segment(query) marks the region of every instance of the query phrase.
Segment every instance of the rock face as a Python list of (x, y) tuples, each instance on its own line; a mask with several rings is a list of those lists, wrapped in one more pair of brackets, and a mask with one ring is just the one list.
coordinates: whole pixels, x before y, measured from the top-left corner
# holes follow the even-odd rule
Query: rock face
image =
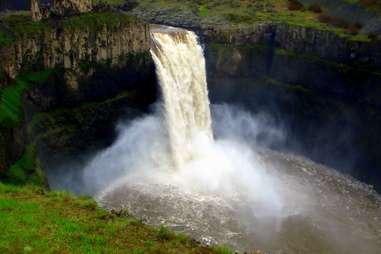
[(31, 0), (31, 12), (33, 21), (37, 21), (41, 20), (42, 16), (40, 10), (38, 0)]
[(53, 2), (52, 13), (59, 16), (63, 16), (76, 14), (88, 12), (92, 10), (92, 0), (53, 0)]
[(226, 103), (237, 104), (252, 112), (264, 114), (272, 118), (270, 122), (275, 126), (279, 126), (287, 135), (287, 143), (270, 144), (279, 149), (284, 149), (301, 154), (345, 172), (374, 186), (381, 192), (380, 150), (381, 116), (381, 75), (368, 70), (335, 63), (306, 55), (302, 55), (274, 48), (250, 44), (238, 46), (215, 43), (206, 43), (206, 56), (209, 90), (212, 103)]
[(81, 63), (91, 63), (105, 61), (109, 61), (111, 65), (117, 66), (122, 57), (131, 53), (137, 53), (148, 52), (150, 45), (149, 26), (137, 21), (132, 21), (127, 23), (118, 22), (112, 26), (102, 25), (97, 27), (93, 27), (89, 24), (83, 27), (79, 24), (77, 27), (61, 23), (43, 28), (41, 32), (25, 37), (21, 35), (8, 47), (0, 48), (0, 53), (2, 60), (0, 64), (0, 71), (3, 71), (9, 78), (13, 79), (23, 70), (33, 65), (42, 68), (52, 68), (56, 66), (62, 66), (66, 69), (70, 69), (75, 71), (79, 71)]
[(22, 123), (21, 125), (14, 128), (7, 128), (0, 125), (0, 179), (1, 177), (1, 173), (5, 173), (9, 166), (17, 160), (22, 154), (27, 141), (25, 127)]
[[(52, 23), (48, 21), (41, 21), (35, 24), (43, 27), (34, 33), (23, 34), (14, 32), (12, 44), (0, 47), (0, 78), (5, 82), (0, 82), (0, 90), (13, 84), (14, 80), (19, 74), (48, 69), (54, 69), (59, 70), (45, 83), (31, 90), (24, 95), (24, 120), (17, 126), (0, 126), (0, 175), (22, 155), (26, 143), (32, 140), (26, 136), (27, 125), (35, 113), (53, 111), (58, 108), (77, 107), (84, 103), (94, 102), (101, 102), (117, 96), (121, 93), (125, 93), (123, 102), (117, 102), (125, 107), (131, 105), (141, 110), (154, 100), (155, 77), (152, 60), (148, 57), (150, 45), (149, 26), (135, 19), (116, 13), (93, 13), (88, 17), (84, 15), (67, 18)], [(107, 121), (114, 121), (117, 117), (111, 113), (99, 118), (96, 113), (86, 118), (88, 122), (86, 126), (92, 126), (94, 134)], [(59, 140), (60, 133), (49, 140)], [(89, 133), (85, 126), (82, 133)], [(71, 126), (70, 133), (76, 134)], [(71, 144), (79, 144), (74, 140)], [(96, 122), (102, 122), (99, 127)]]

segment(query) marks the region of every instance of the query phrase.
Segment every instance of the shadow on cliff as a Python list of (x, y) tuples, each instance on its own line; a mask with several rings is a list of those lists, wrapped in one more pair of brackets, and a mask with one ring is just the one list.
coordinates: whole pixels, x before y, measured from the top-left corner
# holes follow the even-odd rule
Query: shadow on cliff
[(238, 105), (254, 113), (263, 113), (271, 116), (274, 126), (281, 126), (285, 131), (287, 137), (285, 142), (271, 145), (272, 149), (280, 150), (303, 155), (340, 171), (351, 175), (360, 180), (372, 185), (379, 191), (381, 190), (381, 169), (379, 148), (381, 144), (381, 109), (379, 104), (380, 90), (378, 85), (381, 81), (379, 76), (335, 64), (301, 56), (290, 54), (267, 47), (253, 47), (247, 46), (238, 47), (219, 44), (208, 44), (206, 53), (208, 74), (208, 82), (211, 100), (214, 104), (223, 102)]

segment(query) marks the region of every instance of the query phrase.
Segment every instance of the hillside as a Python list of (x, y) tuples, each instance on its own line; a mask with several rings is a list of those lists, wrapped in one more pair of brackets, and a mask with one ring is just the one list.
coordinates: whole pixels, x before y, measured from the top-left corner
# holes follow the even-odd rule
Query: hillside
[(71, 194), (60, 192), (50, 192), (42, 188), (30, 186), (22, 187), (0, 184), (0, 227), (2, 231), (0, 238), (0, 253), (129, 253), (134, 254), (151, 253), (218, 254), (227, 254), (232, 252), (227, 248), (223, 247), (210, 248), (203, 246), (183, 235), (175, 234), (163, 227), (156, 229), (145, 225), (140, 221), (128, 216), (127, 212), (108, 212), (98, 207), (95, 201), (87, 197), (74, 198)]

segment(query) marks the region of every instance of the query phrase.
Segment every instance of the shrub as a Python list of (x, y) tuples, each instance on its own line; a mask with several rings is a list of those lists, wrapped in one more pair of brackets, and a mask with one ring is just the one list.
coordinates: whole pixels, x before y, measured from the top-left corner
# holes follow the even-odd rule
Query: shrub
[(297, 0), (289, 0), (288, 3), (288, 9), (292, 11), (298, 10), (302, 10), (304, 7), (302, 3), (301, 3)]
[(309, 12), (310, 11), (316, 13), (322, 13), (322, 9), (320, 5), (316, 3), (312, 4), (308, 7)]
[(363, 26), (361, 25), (363, 24), (357, 23), (353, 24), (352, 24), (348, 26), (348, 29), (350, 33), (355, 35), (356, 33), (357, 35)]
[(345, 21), (336, 17), (331, 16), (324, 14), (320, 14), (322, 15), (319, 15), (318, 19), (320, 22), (328, 24), (336, 27), (345, 28), (349, 29), (349, 24)]
[(331, 23), (332, 19), (332, 17), (328, 15), (324, 14), (318, 16), (318, 21), (319, 21), (323, 23)]
[(199, 13), (198, 13), (200, 17), (204, 17), (208, 16), (208, 10), (206, 6), (205, 5), (201, 5), (199, 8)]
[(359, 29), (355, 26), (354, 25), (350, 25), (348, 28), (349, 33), (350, 33), (354, 35), (358, 34), (359, 33)]
[(232, 251), (230, 247), (226, 246), (214, 246), (213, 249), (216, 253), (221, 254), (234, 254), (234, 252), (233, 249)]
[(158, 230), (157, 231), (157, 236), (158, 240), (163, 241), (167, 241), (172, 239), (176, 236), (175, 235), (172, 231), (167, 228), (163, 226), (160, 226)]
[(372, 41), (374, 41), (376, 39), (376, 35), (374, 33), (370, 32), (369, 32), (367, 36), (369, 40), (370, 39)]
[(248, 23), (252, 22), (253, 18), (251, 16), (247, 15), (239, 15), (232, 13), (228, 13), (224, 15), (227, 20), (232, 23), (238, 24), (239, 23)]

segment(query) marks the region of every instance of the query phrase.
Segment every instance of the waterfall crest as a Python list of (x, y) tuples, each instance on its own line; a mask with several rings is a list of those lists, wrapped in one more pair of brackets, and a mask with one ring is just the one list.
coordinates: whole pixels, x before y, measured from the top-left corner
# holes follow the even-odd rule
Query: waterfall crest
[(151, 52), (154, 60), (163, 98), (165, 116), (170, 142), (170, 147), (175, 167), (179, 168), (193, 158), (193, 143), (195, 138), (199, 138), (211, 140), (213, 139), (211, 115), (209, 104), (206, 76), (205, 60), (202, 48), (198, 42), (197, 35), (193, 32), (181, 29), (169, 27), (159, 27), (151, 29), (151, 35), (153, 42), (153, 46)]

